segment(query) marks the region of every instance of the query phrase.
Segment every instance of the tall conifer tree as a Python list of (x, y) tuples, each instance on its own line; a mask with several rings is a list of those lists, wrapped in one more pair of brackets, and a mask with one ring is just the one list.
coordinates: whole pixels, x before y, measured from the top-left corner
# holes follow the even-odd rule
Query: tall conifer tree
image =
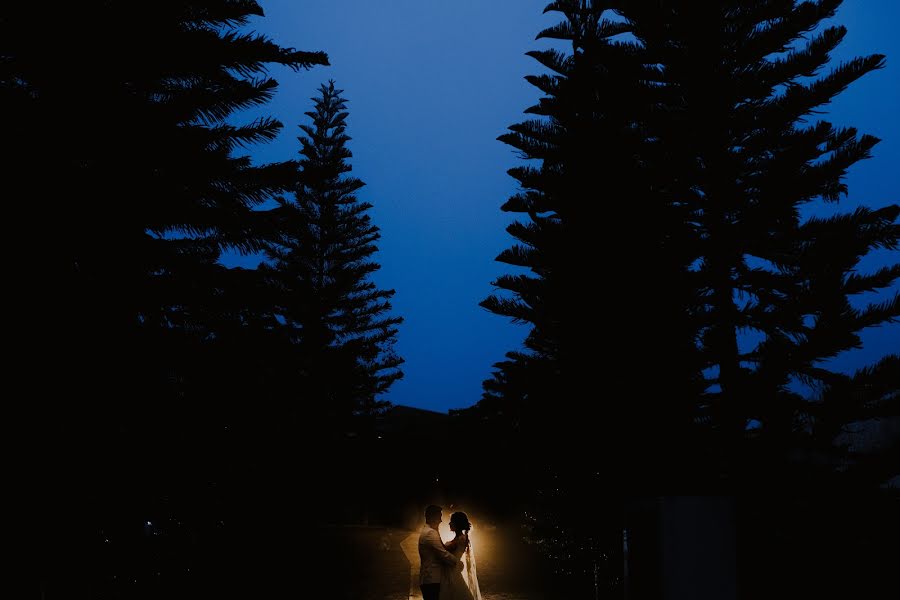
[(348, 160), (352, 155), (346, 144), (350, 139), (346, 132), (346, 101), (332, 82), (321, 87), (313, 111), (307, 112), (313, 123), (300, 125), (305, 135), (299, 138), (302, 144), (299, 178), (293, 202), (282, 202), (280, 210), (285, 236), (282, 245), (271, 250), (274, 274), (285, 292), (279, 315), (289, 336), (296, 341), (303, 405), (299, 410), (306, 417), (323, 416), (331, 429), (346, 432), (353, 417), (371, 416), (386, 403), (378, 398), (403, 374), (398, 368), (403, 361), (392, 349), (402, 318), (390, 315), (392, 291), (379, 289), (369, 276), (381, 267), (372, 260), (380, 234), (367, 213), (373, 206), (356, 198), (356, 192), (365, 185), (359, 179), (345, 176), (351, 169)]
[[(838, 0), (620, 3), (573, 0), (552, 3), (547, 9), (562, 12), (566, 20), (541, 35), (572, 41), (572, 55), (551, 51), (533, 53), (553, 74), (529, 78), (548, 96), (530, 111), (546, 118), (517, 125), (501, 139), (542, 164), (510, 171), (524, 189), (503, 207), (528, 217), (508, 229), (521, 242), (498, 258), (532, 273), (500, 277), (494, 284), (504, 291), (481, 304), (491, 311), (532, 326), (524, 351), (510, 353), (486, 388), (479, 410), (510, 421), (529, 438), (545, 440), (536, 456), (562, 452), (556, 464), (594, 463), (608, 483), (683, 483), (698, 491), (718, 488), (722, 477), (735, 484), (808, 481), (814, 471), (790, 462), (805, 441), (797, 419), (813, 408), (789, 387), (795, 379), (832, 388), (855, 381), (821, 367), (823, 361), (859, 344), (859, 330), (898, 318), (898, 295), (864, 309), (855, 309), (849, 300), (859, 292), (886, 289), (900, 276), (900, 265), (889, 265), (867, 276), (856, 272), (860, 259), (873, 249), (898, 247), (897, 206), (825, 218), (801, 218), (801, 209), (815, 200), (836, 201), (846, 191), (842, 179), (850, 165), (868, 156), (877, 139), (826, 123), (806, 120), (853, 81), (884, 64), (881, 55), (854, 59), (819, 76), (845, 31), (841, 26), (815, 31), (841, 5)], [(550, 532), (561, 525), (550, 482), (544, 484), (543, 528)], [(604, 386), (604, 366), (610, 378), (634, 383), (634, 391), (611, 399)], [(633, 252), (605, 242), (603, 225), (628, 232)], [(601, 341), (616, 353), (605, 365), (595, 359)], [(587, 291), (591, 277), (607, 292), (601, 299)], [(586, 479), (562, 476), (570, 492)], [(762, 425), (750, 433), (745, 429), (754, 419)], [(591, 440), (580, 447), (564, 437)], [(748, 331), (763, 340), (750, 346)], [(828, 395), (832, 411), (837, 394)]]
[(481, 305), (492, 312), (532, 326), (523, 351), (511, 352), (485, 387), (481, 409), (516, 414), (521, 424), (558, 440), (561, 451), (570, 452), (619, 479), (639, 470), (644, 480), (670, 476), (675, 455), (671, 442), (691, 430), (691, 405), (685, 399), (698, 392), (700, 363), (692, 341), (692, 291), (686, 275), (693, 255), (683, 207), (675, 201), (647, 122), (661, 97), (654, 84), (660, 75), (639, 45), (622, 37), (631, 27), (613, 14), (614, 2), (570, 0), (551, 3), (546, 10), (562, 13), (564, 20), (538, 36), (572, 43), (572, 54), (547, 49), (528, 53), (552, 73), (526, 78), (547, 96), (527, 111), (538, 118), (515, 125), (500, 139), (539, 163), (510, 170), (524, 191), (510, 198), (502, 209), (524, 215), (507, 229), (520, 243), (499, 255), (498, 261), (530, 269), (530, 274), (503, 275), (493, 284), (504, 292), (487, 298)]
[[(208, 452), (222, 441), (221, 414), (229, 397), (221, 379), (258, 380), (256, 365), (240, 358), (236, 332), (247, 328), (256, 278), (227, 271), (218, 261), (224, 251), (253, 252), (267, 247), (276, 234), (273, 222), (258, 208), (293, 184), (295, 163), (254, 166), (241, 148), (272, 139), (281, 125), (271, 117), (236, 125), (236, 111), (266, 104), (278, 84), (265, 71), (271, 63), (298, 69), (327, 64), (325, 53), (290, 50), (243, 28), (263, 10), (252, 0), (183, 1), (146, 4), (90, 1), (47, 7), (19, 4), (0, 15), (0, 86), (6, 142), (17, 149), (7, 166), (15, 223), (41, 233), (41, 242), (21, 254), (17, 294), (22, 300), (22, 376), (31, 383), (24, 423), (37, 450), (37, 491), (47, 513), (70, 511), (84, 516), (78, 528), (63, 537), (57, 527), (34, 524), (43, 576), (53, 595), (78, 596), (101, 588), (113, 595), (142, 595), (143, 573), (157, 566), (170, 573), (173, 565), (122, 563), (115, 572), (107, 554), (99, 555), (99, 530), (107, 530), (117, 552), (144, 535), (130, 526), (152, 512), (163, 517), (178, 516), (197, 541), (198, 562), (216, 563), (216, 520), (229, 502), (211, 484), (231, 467), (222, 455)], [(109, 590), (114, 572), (120, 581), (141, 580), (132, 590)], [(210, 510), (191, 513), (192, 502), (205, 502)]]
[[(11, 112), (7, 116), (11, 143), (19, 147), (10, 169), (21, 199), (15, 209), (22, 222), (44, 222), (46, 260), (29, 259), (27, 291), (38, 329), (53, 314), (55, 343), (46, 349), (61, 370), (62, 387), (45, 395), (89, 390), (94, 402), (111, 411), (125, 404), (112, 399), (143, 394), (158, 404), (170, 382), (190, 382), (188, 373), (203, 362), (196, 346), (218, 339), (215, 331), (239, 309), (226, 306), (241, 285), (217, 263), (223, 251), (254, 252), (265, 248), (273, 234), (270, 223), (254, 209), (291, 185), (295, 166), (291, 162), (257, 166), (239, 152), (245, 146), (273, 139), (281, 124), (266, 117), (238, 126), (227, 120), (237, 111), (266, 103), (278, 84), (264, 71), (271, 62), (297, 69), (328, 63), (325, 54), (283, 48), (263, 36), (239, 30), (263, 11), (255, 1), (221, 1), (209, 3), (173, 2), (148, 10), (128, 2), (88, 2), (63, 6), (47, 14), (33, 7), (17, 6), (3, 15), (4, 70), (3, 93)], [(54, 178), (46, 176), (48, 149), (58, 152)], [(182, 398), (183, 388), (170, 390), (173, 398)], [(64, 289), (67, 302), (56, 300)]]
[[(474, 413), (489, 422), (508, 422), (521, 445), (531, 538), (540, 543), (560, 585), (570, 594), (588, 593), (598, 575), (602, 591), (616, 593), (621, 529), (621, 501), (627, 485), (650, 486), (657, 491), (688, 466), (685, 437), (693, 428), (690, 397), (699, 392), (700, 362), (692, 341), (692, 292), (684, 277), (691, 262), (690, 235), (680, 206), (674, 201), (647, 124), (660, 96), (654, 83), (660, 75), (641, 47), (625, 37), (631, 26), (614, 15), (615, 2), (566, 0), (551, 3), (546, 10), (562, 14), (563, 20), (537, 37), (571, 43), (570, 53), (552, 49), (528, 53), (551, 73), (525, 78), (546, 95), (526, 112), (536, 117), (514, 126), (500, 139), (534, 162), (509, 171), (523, 190), (504, 203), (503, 210), (521, 215), (507, 230), (519, 242), (496, 259), (531, 272), (501, 276), (493, 283), (501, 291), (482, 302), (483, 308), (531, 327), (523, 350), (510, 352), (485, 386), (485, 394)], [(608, 490), (600, 503), (594, 493), (598, 488)], [(585, 515), (603, 513), (586, 526)]]
[[(839, 25), (820, 26), (835, 14), (841, 0), (752, 2), (736, 0), (714, 3), (667, 2), (626, 6), (623, 11), (650, 57), (661, 66), (668, 110), (662, 117), (663, 142), (685, 182), (681, 199), (690, 209), (690, 224), (700, 242), (694, 274), (704, 316), (699, 338), (711, 386), (700, 406), (729, 447), (738, 453), (751, 418), (761, 425), (754, 433), (748, 460), (759, 461), (763, 446), (781, 458), (797, 431), (796, 416), (808, 406), (789, 385), (796, 380), (826, 387), (839, 384), (847, 377), (824, 368), (821, 362), (860, 345), (859, 330), (895, 320), (900, 314), (899, 294), (859, 310), (850, 301), (858, 293), (889, 288), (900, 274), (900, 264), (888, 265), (869, 275), (857, 272), (859, 261), (873, 249), (898, 247), (897, 205), (829, 217), (802, 217), (817, 202), (836, 203), (847, 190), (843, 180), (849, 166), (868, 157), (878, 140), (851, 127), (837, 127), (815, 115), (850, 84), (884, 64), (883, 55), (854, 58), (822, 73), (847, 30)], [(771, 477), (773, 465), (756, 464), (762, 476)], [(759, 343), (749, 343), (753, 333)]]

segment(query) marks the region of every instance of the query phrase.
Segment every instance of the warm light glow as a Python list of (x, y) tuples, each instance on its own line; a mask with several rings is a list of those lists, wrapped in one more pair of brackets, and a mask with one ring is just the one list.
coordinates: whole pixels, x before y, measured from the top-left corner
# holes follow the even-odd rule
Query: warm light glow
[[(490, 553), (491, 537), (489, 531), (479, 530), (473, 518), (469, 516), (473, 524), (471, 529), (468, 534), (471, 546), (475, 550), (478, 557), (477, 561), (482, 561), (486, 555)], [(455, 536), (454, 532), (449, 527), (448, 522), (442, 522), (439, 526), (438, 530), (443, 543), (446, 544), (453, 540)]]
[[(471, 544), (471, 556), (464, 555), (462, 559), (463, 569), (463, 577), (467, 576), (470, 563), (467, 559), (471, 558), (473, 573), (477, 579), (477, 572), (482, 570), (486, 564), (489, 572), (494, 567), (491, 562), (496, 554), (493, 550), (494, 537), (491, 533), (495, 526), (487, 525), (479, 529), (477, 518), (468, 513), (473, 524), (473, 528), (469, 533)], [(408, 597), (412, 600), (421, 600), (421, 595), (418, 587), (419, 567), (418, 541), (424, 522), (416, 529), (410, 531), (408, 536), (402, 541), (400, 545), (410, 565), (410, 589)], [(440, 537), (445, 544), (451, 541), (456, 535), (449, 529), (449, 518), (448, 510), (444, 509), (443, 520), (438, 529)]]
[(449, 529), (449, 524), (446, 522), (442, 522), (439, 526), (439, 533), (444, 544), (446, 544), (454, 539), (455, 535), (453, 531)]

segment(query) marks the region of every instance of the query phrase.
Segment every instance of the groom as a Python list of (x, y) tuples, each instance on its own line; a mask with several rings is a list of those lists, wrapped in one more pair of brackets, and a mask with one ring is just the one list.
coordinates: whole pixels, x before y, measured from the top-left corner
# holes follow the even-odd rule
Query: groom
[(450, 565), (457, 564), (458, 558), (446, 550), (439, 535), (438, 528), (442, 520), (442, 507), (430, 504), (425, 511), (425, 518), (426, 524), (421, 530), (418, 543), (418, 548), (420, 559), (420, 586), (424, 600), (438, 600), (440, 591), (441, 569), (441, 563)]

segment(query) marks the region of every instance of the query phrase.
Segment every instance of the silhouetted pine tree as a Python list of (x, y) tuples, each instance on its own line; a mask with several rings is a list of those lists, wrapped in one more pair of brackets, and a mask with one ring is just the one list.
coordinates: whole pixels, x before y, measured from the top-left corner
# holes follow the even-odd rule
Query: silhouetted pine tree
[(282, 201), (279, 209), (284, 235), (281, 245), (270, 250), (275, 279), (284, 289), (278, 312), (288, 336), (296, 342), (296, 365), (301, 386), (296, 414), (305, 419), (322, 418), (326, 430), (345, 433), (355, 417), (370, 417), (387, 403), (378, 399), (403, 374), (398, 368), (403, 361), (392, 349), (402, 318), (389, 315), (393, 290), (379, 290), (369, 276), (381, 266), (371, 260), (380, 234), (367, 212), (373, 205), (359, 201), (355, 193), (365, 185), (361, 180), (343, 175), (352, 169), (347, 161), (352, 155), (346, 144), (346, 102), (332, 82), (319, 88), (322, 96), (315, 98), (315, 111), (307, 112), (313, 124), (303, 126), (301, 167), (294, 202)]
[[(36, 530), (43, 549), (63, 548), (52, 567), (75, 565), (103, 543), (97, 523), (119, 526), (124, 533), (111, 541), (119, 550), (134, 542), (127, 532), (147, 514), (191, 513), (184, 498), (218, 504), (222, 496), (209, 492), (228, 461), (210, 448), (220, 448), (226, 387), (210, 385), (227, 375), (242, 382), (261, 379), (254, 364), (226, 350), (242, 349), (250, 319), (255, 306), (244, 304), (255, 282), (223, 268), (217, 261), (224, 250), (261, 251), (275, 235), (275, 224), (256, 208), (293, 183), (295, 163), (254, 166), (240, 148), (273, 139), (281, 124), (267, 117), (239, 126), (230, 120), (237, 111), (266, 103), (278, 84), (265, 73), (272, 62), (297, 69), (328, 63), (325, 54), (291, 50), (241, 28), (262, 9), (250, 0), (221, 0), (209, 2), (164, 2), (149, 7), (141, 3), (88, 1), (48, 8), (22, 4), (3, 11), (0, 23), (2, 51), (0, 86), (6, 142), (18, 149), (7, 164), (10, 196), (16, 198), (13, 219), (23, 229), (40, 230), (40, 242), (29, 242), (19, 261), (22, 277), (15, 289), (22, 300), (22, 377), (32, 383), (25, 424), (39, 450), (40, 496), (53, 515), (61, 513), (55, 501), (66, 501), (65, 510), (86, 516), (62, 543), (59, 529)], [(111, 585), (106, 561), (74, 574), (48, 568), (43, 574), (53, 580), (49, 596), (78, 596), (86, 589)], [(202, 530), (216, 511), (197, 511), (195, 524)], [(125, 563), (118, 580), (131, 580), (127, 569), (153, 567)]]
[[(816, 119), (823, 106), (858, 78), (884, 64), (880, 55), (849, 60), (823, 75), (830, 53), (846, 35), (843, 27), (821, 27), (822, 20), (833, 17), (840, 1), (816, 2), (633, 3), (622, 9), (639, 41), (660, 66), (668, 98), (659, 122), (662, 140), (687, 185), (682, 200), (690, 206), (701, 246), (694, 272), (704, 303), (701, 343), (712, 385), (699, 406), (722, 460), (718, 471), (738, 488), (754, 492), (739, 502), (738, 520), (742, 568), (762, 575), (742, 583), (742, 594), (763, 595), (776, 584), (788, 595), (870, 595), (888, 582), (885, 557), (879, 551), (897, 530), (889, 495), (875, 487), (886, 479), (897, 447), (869, 456), (854, 456), (834, 447), (836, 436), (847, 424), (896, 409), (896, 359), (888, 358), (876, 368), (850, 378), (823, 367), (822, 362), (859, 345), (859, 330), (897, 319), (898, 295), (860, 310), (851, 301), (858, 293), (887, 289), (900, 273), (896, 264), (867, 275), (856, 272), (861, 258), (873, 249), (898, 247), (897, 206), (860, 210), (833, 217), (804, 217), (816, 202), (837, 202), (847, 190), (842, 180), (849, 166), (868, 156), (877, 139)], [(808, 402), (788, 386), (796, 379), (824, 389), (822, 401)], [(779, 551), (773, 556), (771, 540), (778, 538)], [(753, 418), (760, 427), (745, 430)], [(790, 563), (784, 571), (770, 566)]]
[(562, 13), (566, 18), (537, 37), (571, 41), (572, 54), (549, 50), (528, 53), (553, 73), (526, 78), (547, 96), (527, 111), (538, 118), (515, 125), (501, 139), (541, 165), (516, 167), (509, 172), (524, 190), (507, 201), (502, 210), (524, 215), (507, 230), (521, 243), (503, 252), (497, 260), (532, 272), (501, 276), (493, 284), (505, 293), (488, 297), (481, 305), (497, 314), (532, 326), (523, 351), (510, 352), (486, 387), (480, 410), (515, 415), (517, 425), (554, 438), (554, 444), (619, 478), (640, 472), (643, 483), (674, 475), (671, 466), (688, 464), (675, 458), (692, 426), (691, 397), (700, 392), (700, 363), (693, 343), (692, 292), (686, 275), (694, 254), (683, 208), (675, 201), (659, 149), (647, 124), (662, 98), (657, 88), (658, 71), (640, 46), (622, 37), (631, 27), (611, 13), (615, 3), (574, 0), (551, 3), (546, 10)]
[[(653, 111), (662, 99), (656, 85), (659, 73), (642, 48), (625, 37), (631, 27), (613, 15), (614, 2), (569, 0), (551, 3), (546, 10), (562, 13), (564, 20), (537, 37), (571, 42), (572, 53), (549, 50), (528, 53), (552, 73), (526, 78), (546, 96), (526, 111), (537, 118), (515, 125), (501, 139), (538, 164), (511, 169), (523, 191), (508, 200), (502, 210), (523, 215), (507, 231), (519, 242), (496, 259), (531, 272), (505, 275), (493, 282), (502, 291), (480, 303), (486, 309), (531, 327), (523, 351), (511, 351), (485, 386), (485, 395), (473, 412), (481, 423), (507, 425), (520, 448), (531, 538), (544, 550), (556, 584), (572, 594), (592, 593), (596, 566), (604, 593), (619, 585), (623, 483), (657, 490), (694, 467), (686, 437), (693, 429), (691, 401), (701, 392), (701, 366), (693, 341), (693, 297), (686, 274), (694, 258), (686, 215), (675, 201), (660, 152), (649, 128)], [(606, 489), (599, 511), (595, 493)]]
[[(841, 4), (840, 0), (754, 2), (735, 0), (715, 3), (662, 2), (651, 5), (630, 5), (622, 11), (642, 44), (662, 69), (668, 109), (663, 115), (662, 138), (686, 183), (682, 199), (688, 206), (700, 245), (694, 274), (704, 306), (700, 340), (710, 378), (703, 410), (726, 444), (738, 453), (750, 418), (761, 423), (748, 450), (763, 477), (772, 477), (772, 464), (762, 467), (763, 446), (779, 461), (796, 431), (796, 415), (806, 407), (802, 397), (788, 387), (793, 380), (830, 386), (846, 378), (822, 367), (820, 362), (859, 345), (859, 330), (893, 320), (900, 314), (899, 296), (861, 310), (853, 308), (849, 300), (858, 293), (887, 288), (900, 276), (900, 265), (892, 265), (867, 276), (856, 272), (860, 259), (873, 249), (898, 247), (897, 206), (823, 218), (802, 218), (801, 211), (814, 201), (837, 202), (847, 189), (842, 180), (849, 166), (869, 156), (877, 138), (810, 118), (855, 80), (883, 65), (884, 56), (874, 55), (843, 62), (825, 75), (819, 75), (847, 31), (839, 25), (816, 30)], [(752, 345), (747, 334), (754, 334), (762, 340)]]
[[(557, 455), (550, 477), (565, 480), (564, 497), (589, 489), (586, 478), (571, 475), (593, 448), (604, 482), (670, 481), (715, 486), (720, 476), (749, 486), (766, 480), (805, 482), (815, 477), (803, 464), (788, 465), (802, 445), (810, 443), (797, 419), (811, 407), (788, 386), (794, 379), (833, 387), (847, 378), (822, 368), (821, 362), (859, 344), (858, 331), (898, 317), (898, 297), (859, 311), (848, 301), (856, 293), (888, 288), (900, 273), (897, 264), (865, 277), (854, 270), (871, 248), (897, 248), (897, 206), (828, 218), (801, 218), (801, 207), (815, 200), (838, 201), (846, 168), (869, 154), (877, 139), (821, 122), (809, 125), (803, 120), (862, 75), (882, 65), (883, 56), (851, 60), (820, 79), (817, 74), (843, 36), (843, 27), (829, 28), (798, 44), (838, 7), (838, 1), (604, 3), (574, 0), (550, 4), (567, 19), (541, 35), (573, 41), (572, 56), (550, 51), (535, 54), (554, 74), (530, 78), (548, 96), (529, 111), (548, 118), (518, 125), (502, 139), (542, 165), (511, 170), (524, 189), (503, 207), (529, 216), (508, 229), (521, 243), (498, 258), (532, 273), (502, 277), (494, 284), (505, 292), (481, 303), (488, 310), (533, 326), (523, 352), (510, 353), (486, 388), (479, 409), (497, 422), (506, 418), (529, 439), (543, 440), (528, 464), (542, 465), (541, 454)], [(545, 540), (566, 524), (550, 478), (541, 475), (534, 486), (543, 493)], [(634, 383), (635, 392), (612, 402), (602, 396), (604, 366), (612, 379)], [(603, 224), (632, 234), (634, 254), (604, 243)], [(595, 360), (600, 342), (616, 355), (606, 365)], [(588, 292), (592, 275), (608, 293), (601, 299)], [(603, 20), (606, 9), (616, 9), (620, 19)], [(745, 430), (752, 418), (763, 424), (752, 433)], [(748, 349), (748, 332), (763, 338)], [(614, 465), (618, 458), (627, 477), (618, 477)], [(697, 375), (703, 370), (711, 374), (704, 383)], [(698, 427), (687, 426), (692, 412)]]
[[(42, 221), (47, 260), (29, 259), (27, 294), (37, 329), (53, 315), (55, 344), (34, 350), (59, 368), (60, 389), (48, 389), (46, 396), (88, 389), (93, 402), (73, 409), (76, 413), (98, 404), (108, 411), (123, 407), (115, 398), (138, 393), (158, 404), (163, 395), (181, 399), (202, 358), (197, 348), (216, 339), (218, 324), (241, 308), (226, 306), (239, 283), (217, 263), (223, 250), (258, 251), (266, 247), (272, 225), (254, 208), (292, 184), (293, 163), (252, 166), (249, 157), (236, 155), (240, 147), (273, 139), (281, 124), (267, 117), (241, 126), (225, 121), (236, 111), (265, 103), (278, 84), (264, 73), (266, 63), (280, 63), (296, 69), (327, 63), (325, 55), (284, 49), (264, 37), (239, 31), (252, 15), (263, 14), (256, 2), (220, 2), (204, 3), (174, 2), (149, 11), (130, 3), (91, 2), (68, 5), (46, 15), (32, 7), (15, 7), (4, 14), (5, 73), (3, 94), (16, 118), (8, 117), (11, 142), (20, 147), (10, 168), (22, 199), (16, 209), (23, 222)], [(54, 177), (46, 177), (50, 149), (55, 148)], [(67, 302), (55, 301), (63, 289)]]

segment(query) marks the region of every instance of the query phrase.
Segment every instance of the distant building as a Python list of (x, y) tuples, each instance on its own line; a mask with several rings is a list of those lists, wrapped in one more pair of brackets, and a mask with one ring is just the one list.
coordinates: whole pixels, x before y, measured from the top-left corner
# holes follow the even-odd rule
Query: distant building
[(449, 434), (447, 430), (450, 424), (450, 418), (448, 414), (402, 405), (394, 405), (376, 418), (376, 431), (382, 436), (417, 438), (437, 436), (442, 437)]
[(833, 441), (838, 445), (846, 445), (851, 452), (865, 454), (885, 451), (895, 444), (900, 437), (900, 416), (887, 418), (871, 419), (856, 422), (846, 425), (844, 431)]

